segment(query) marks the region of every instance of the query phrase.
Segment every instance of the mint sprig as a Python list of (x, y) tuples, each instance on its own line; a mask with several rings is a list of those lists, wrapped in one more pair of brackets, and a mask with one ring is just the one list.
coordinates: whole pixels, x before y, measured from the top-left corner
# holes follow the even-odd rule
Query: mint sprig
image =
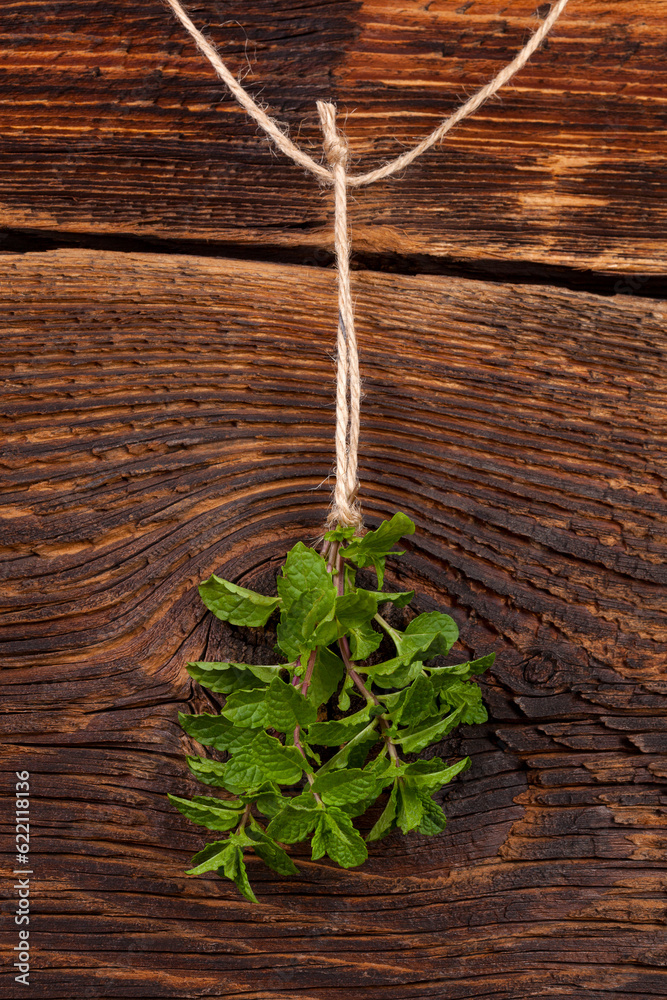
[[(383, 593), (386, 556), (403, 554), (394, 547), (401, 537), (414, 532), (414, 523), (401, 512), (375, 529), (359, 537), (352, 528), (340, 527), (326, 534), (322, 554), (300, 542), (290, 550), (277, 582), (277, 597), (266, 597), (213, 575), (198, 588), (204, 603), (218, 618), (236, 625), (262, 627), (278, 609), (277, 650), (288, 662), (267, 666), (227, 662), (195, 662), (187, 665), (193, 679), (227, 699), (220, 715), (178, 715), (183, 729), (201, 744), (229, 754), (224, 762), (201, 756), (186, 758), (193, 775), (202, 783), (228, 794), (196, 796), (190, 800), (171, 795), (169, 801), (194, 823), (228, 836), (207, 845), (193, 859), (192, 875), (211, 871), (234, 882), (244, 897), (256, 903), (245, 866), (245, 855), (252, 851), (269, 867), (283, 875), (299, 873), (284, 847), (310, 838), (313, 860), (326, 855), (343, 868), (358, 867), (367, 857), (366, 843), (352, 822), (387, 792), (385, 807), (366, 840), (377, 841), (394, 829), (433, 836), (445, 829), (445, 814), (432, 796), (469, 766), (469, 757), (452, 764), (438, 758), (405, 760), (437, 742), (460, 723), (480, 723), (488, 717), (473, 677), (493, 664), (495, 653), (450, 667), (430, 664), (434, 657), (449, 653), (459, 634), (453, 618), (437, 611), (416, 616), (402, 632), (389, 624), (377, 610), (390, 602), (398, 609), (410, 603), (414, 592)], [(356, 570), (371, 566), (376, 570), (378, 591), (356, 587)], [(395, 648), (387, 660), (367, 663), (387, 635)], [(328, 719), (324, 707), (333, 698), (337, 705), (336, 716)]]

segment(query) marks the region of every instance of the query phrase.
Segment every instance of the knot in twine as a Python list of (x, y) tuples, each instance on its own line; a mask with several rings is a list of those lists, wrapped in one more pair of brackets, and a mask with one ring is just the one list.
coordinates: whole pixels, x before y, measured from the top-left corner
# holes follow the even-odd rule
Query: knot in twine
[(542, 23), (515, 58), (498, 72), (492, 80), (478, 91), (415, 146), (382, 166), (362, 174), (347, 174), (349, 154), (346, 138), (336, 128), (336, 106), (330, 103), (317, 102), (324, 139), (323, 146), (329, 169), (317, 162), (289, 138), (286, 128), (267, 115), (229, 70), (212, 43), (196, 28), (179, 0), (164, 0), (238, 102), (282, 152), (321, 181), (333, 187), (335, 204), (334, 232), (338, 279), (339, 316), (337, 345), (336, 444), (336, 485), (327, 526), (346, 525), (362, 527), (362, 516), (356, 497), (359, 486), (357, 471), (361, 389), (351, 293), (349, 267), (351, 251), (347, 219), (347, 187), (361, 187), (396, 174), (443, 139), (450, 130), (476, 111), (518, 72), (538, 49), (564, 10), (569, 0), (556, 0)]
[(320, 116), (321, 126), (324, 138), (323, 147), (327, 161), (332, 170), (341, 165), (346, 169), (349, 156), (349, 149), (346, 138), (338, 129), (336, 125), (336, 106), (331, 103), (317, 101), (317, 109)]

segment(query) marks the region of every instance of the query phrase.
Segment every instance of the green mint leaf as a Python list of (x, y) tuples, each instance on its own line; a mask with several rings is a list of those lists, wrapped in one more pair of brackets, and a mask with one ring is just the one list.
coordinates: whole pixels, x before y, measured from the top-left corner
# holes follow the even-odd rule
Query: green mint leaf
[(421, 823), (424, 812), (424, 807), (419, 788), (415, 783), (402, 777), (399, 781), (397, 804), (396, 823), (404, 834), (418, 827)]
[(263, 728), (271, 728), (284, 733), (293, 733), (297, 726), (306, 725), (317, 718), (317, 709), (305, 699), (297, 688), (276, 676), (268, 688), (254, 689), (247, 691), (238, 691), (228, 697), (222, 714), (238, 727)]
[(203, 745), (211, 746), (219, 750), (231, 750), (245, 742), (250, 738), (247, 730), (236, 728), (227, 718), (207, 714), (187, 715), (179, 712), (179, 722), (184, 731)]
[(256, 666), (248, 664), (197, 661), (186, 664), (189, 675), (203, 686), (212, 691), (225, 694), (230, 694), (238, 690), (265, 687), (270, 683), (274, 676), (278, 676), (281, 670), (285, 669), (284, 665), (266, 666)]
[(458, 637), (458, 628), (450, 616), (436, 612), (421, 614), (410, 623), (403, 633), (380, 621), (394, 642), (398, 655), (394, 658), (366, 669), (367, 673), (372, 673), (382, 687), (403, 686), (416, 678), (422, 669), (414, 664), (448, 651), (452, 644)]
[(312, 768), (303, 757), (297, 747), (283, 746), (277, 738), (271, 736), (264, 732), (259, 732), (253, 740), (252, 748), (255, 758), (263, 769), (267, 778), (280, 784), (289, 785), (293, 784), (300, 779), (302, 770), (310, 772)]
[(345, 812), (335, 807), (330, 807), (320, 817), (317, 830), (312, 842), (312, 856), (315, 860), (325, 853), (341, 867), (348, 869), (360, 865), (367, 859), (368, 853), (363, 839), (352, 823), (351, 819)]
[(350, 693), (354, 688), (354, 681), (351, 676), (346, 675), (344, 681), (338, 701), (338, 708), (342, 711), (348, 711), (351, 703), (350, 697)]
[(200, 584), (199, 593), (204, 604), (217, 618), (237, 625), (257, 627), (265, 625), (271, 614), (280, 604), (280, 598), (267, 597), (212, 575), (209, 579)]
[(379, 606), (390, 601), (396, 608), (402, 608), (408, 605), (414, 597), (415, 593), (413, 590), (408, 592), (396, 592), (392, 593), (376, 592), (371, 592), (376, 598)]
[(346, 562), (343, 563), (344, 580), (344, 593), (346, 593), (356, 589), (356, 570), (353, 566)]
[(325, 559), (313, 549), (306, 546), (299, 541), (289, 552), (282, 570), (282, 574), (277, 578), (277, 587), (278, 593), (283, 602), (283, 607), (289, 610), (294, 602), (298, 600), (305, 592), (326, 589), (332, 586), (331, 574), (327, 571)]
[(428, 659), (435, 656), (448, 653), (452, 645), (457, 641), (459, 633), (457, 625), (450, 616), (439, 612), (431, 612), (420, 615), (408, 624), (403, 634), (403, 642), (404, 648), (413, 651), (415, 655), (419, 654), (420, 659)]
[(255, 824), (247, 832), (249, 838), (253, 843), (253, 850), (268, 867), (282, 875), (299, 875), (299, 870), (286, 852), (269, 836)]
[(278, 790), (275, 787), (262, 790), (255, 796), (253, 800), (259, 812), (268, 817), (272, 817), (278, 814), (285, 805), (285, 800)]
[(187, 756), (186, 761), (191, 771), (200, 782), (213, 786), (226, 788), (224, 777), (226, 765), (208, 758)]
[(449, 732), (460, 722), (461, 714), (461, 709), (457, 709), (442, 719), (427, 719), (418, 728), (407, 734), (394, 738), (394, 742), (400, 744), (404, 752), (409, 753), (419, 751), (443, 738)]
[(266, 832), (273, 839), (283, 843), (289, 844), (302, 841), (310, 834), (318, 821), (321, 810), (312, 798), (311, 803), (299, 803), (298, 800), (293, 800), (286, 806), (270, 821)]
[(276, 677), (267, 690), (265, 703), (266, 707), (264, 720), (264, 724), (268, 727), (284, 733), (293, 733), (297, 726), (306, 726), (317, 719), (317, 708), (307, 700), (296, 687), (283, 681)]
[(366, 658), (379, 647), (382, 641), (382, 635), (373, 629), (369, 622), (353, 626), (348, 629), (350, 656), (351, 660), (356, 661), (361, 660)]
[(277, 631), (277, 638), (279, 647), (291, 661), (321, 645), (327, 645), (337, 637), (337, 628), (333, 621), (336, 596), (336, 590), (329, 580), (329, 585), (325, 588), (305, 592), (293, 602), (288, 611), (284, 609)]
[(486, 710), (482, 703), (481, 691), (477, 684), (454, 679), (440, 686), (439, 694), (441, 703), (444, 709), (448, 707), (461, 709), (461, 722), (465, 724), (478, 724), (487, 721), (488, 715)]
[(316, 825), (311, 840), (311, 856), (313, 860), (318, 860), (326, 854), (326, 842), (325, 837), (326, 823), (324, 817), (324, 813), (320, 813), (316, 818)]
[(217, 841), (208, 844), (192, 858), (192, 862), (196, 864), (196, 867), (192, 868), (185, 873), (188, 874), (197, 875), (216, 870), (223, 867), (225, 863), (234, 852), (234, 845), (227, 841)]
[(291, 661), (299, 660), (304, 650), (307, 654), (310, 651), (304, 642), (302, 632), (301, 623), (294, 619), (285, 616), (278, 625), (277, 630), (277, 648)]
[(347, 525), (339, 525), (334, 529), (327, 532), (324, 537), (328, 541), (348, 541), (353, 538), (356, 531), (357, 530), (355, 526)]
[[(228, 842), (228, 850), (224, 853), (222, 870), (223, 874), (221, 877), (226, 877), (233, 881), (238, 872), (239, 862), (242, 858), (242, 850), (235, 844), (230, 839)], [(216, 869), (218, 873), (221, 871)]]
[[(258, 762), (250, 746), (246, 745), (241, 747), (227, 763), (225, 773), (225, 786), (230, 792), (239, 795), (257, 790), (265, 783), (267, 776), (263, 768)], [(293, 784), (299, 779), (290, 772), (289, 777), (294, 777)]]
[(243, 849), (250, 847), (252, 847), (252, 842), (247, 834), (247, 828), (235, 831), (228, 836), (228, 841)]
[(382, 700), (387, 706), (388, 712), (394, 724), (414, 725), (427, 717), (435, 715), (437, 708), (434, 689), (430, 680), (421, 673), (411, 685), (396, 695), (383, 696)]
[(323, 801), (328, 805), (338, 806), (355, 803), (373, 793), (378, 794), (380, 789), (378, 776), (373, 775), (356, 768), (350, 768), (343, 770), (333, 771), (320, 776), (316, 776), (312, 788), (313, 792), (319, 794)]
[(335, 616), (341, 626), (343, 634), (347, 632), (350, 628), (369, 623), (377, 613), (377, 599), (374, 593), (361, 589), (357, 589), (336, 598), (335, 607)]
[(192, 800), (195, 803), (220, 809), (225, 809), (240, 812), (245, 808), (245, 803), (240, 799), (236, 797), (229, 799), (225, 799), (214, 796), (209, 796), (195, 795)]
[(398, 656), (404, 663), (408, 663), (415, 659), (423, 660), (447, 651), (458, 636), (458, 629), (450, 616), (435, 612), (420, 615), (408, 624), (404, 632), (385, 626), (395, 644)]
[(327, 645), (337, 637), (337, 630), (334, 620), (336, 592), (333, 587), (319, 592), (317, 598), (303, 620), (302, 631), (304, 639), (308, 640), (306, 648), (311, 649), (321, 645)]
[(397, 804), (398, 796), (398, 781), (396, 780), (394, 784), (386, 806), (381, 815), (368, 834), (367, 841), (372, 842), (381, 839), (389, 833), (396, 825)]
[(377, 573), (379, 589), (383, 584), (386, 555), (397, 555), (403, 553), (393, 550), (394, 544), (404, 535), (413, 534), (415, 529), (414, 523), (404, 514), (399, 512), (394, 515), (390, 521), (383, 521), (375, 531), (370, 531), (360, 539), (354, 537), (343, 551), (345, 558), (351, 559), (360, 569), (373, 564)]
[[(252, 744), (252, 748), (255, 758), (263, 769), (267, 778), (280, 784), (289, 785), (300, 779), (302, 771), (312, 772), (312, 767), (304, 758), (297, 747), (291, 746), (283, 746), (278, 739), (264, 732), (259, 732), (255, 737)], [(299, 778), (293, 777), (299, 771)]]
[(307, 757), (310, 757), (310, 759), (315, 761), (318, 765), (321, 764), (321, 758), (319, 754), (315, 751), (305, 739), (302, 731), (300, 741), (300, 745)]
[(377, 793), (372, 793), (364, 798), (351, 803), (346, 803), (338, 807), (343, 811), (351, 818), (356, 818), (366, 813), (371, 806), (373, 806), (377, 798)]
[[(313, 787), (327, 805), (334, 805), (341, 808), (352, 817), (362, 815), (375, 801), (382, 788), (394, 780), (395, 769), (388, 767), (373, 767), (363, 770), (353, 766), (352, 761), (354, 750), (348, 760), (346, 769), (329, 772), (318, 776)], [(360, 759), (364, 760), (370, 745), (366, 743), (354, 749), (363, 751)], [(377, 733), (371, 734), (373, 744), (379, 738)]]
[[(233, 843), (231, 852), (225, 858), (223, 866), (224, 877), (233, 881), (241, 894), (251, 902), (257, 903), (256, 897), (250, 885), (248, 878), (241, 847)], [(217, 869), (217, 874), (220, 875), (220, 869)]]
[(327, 702), (337, 689), (345, 670), (342, 659), (326, 647), (318, 647), (314, 670), (307, 694), (308, 702), (317, 707)]
[(467, 757), (452, 765), (448, 765), (440, 758), (434, 758), (430, 760), (420, 760), (405, 766), (402, 772), (423, 792), (432, 793), (449, 783), (455, 776), (470, 767), (470, 758)]
[[(368, 765), (365, 769), (366, 773), (373, 774), (384, 778), (390, 771), (395, 770), (395, 766), (387, 753), (386, 745), (375, 758)], [(386, 785), (390, 782), (385, 780), (382, 784)], [(394, 774), (390, 780), (393, 780)]]
[(253, 891), (248, 878), (246, 869), (242, 854), (241, 855), (238, 864), (238, 871), (233, 880), (240, 893), (249, 901), (256, 904), (258, 901)]
[(446, 826), (446, 817), (444, 812), (440, 806), (428, 795), (421, 794), (423, 810), (423, 816), (417, 829), (420, 834), (424, 835), (433, 836), (443, 832)]
[(357, 743), (351, 747), (348, 753), (346, 761), (346, 765), (351, 768), (359, 768), (364, 764), (370, 751), (377, 743), (381, 738), (377, 729), (372, 729), (361, 742)]
[(377, 733), (377, 720), (375, 717), (366, 727), (354, 736), (332, 757), (319, 769), (318, 774), (321, 775), (329, 771), (343, 767), (356, 752), (357, 748), (369, 740), (372, 733)]
[(267, 688), (257, 688), (248, 691), (244, 690), (238, 691), (228, 697), (222, 712), (225, 718), (229, 719), (234, 725), (240, 728), (262, 728), (265, 724), (265, 718), (267, 706)]
[(477, 659), (456, 665), (443, 667), (428, 667), (429, 671), (435, 676), (440, 676), (444, 677), (449, 676), (456, 677), (460, 680), (468, 680), (472, 675), (484, 673), (495, 661), (496, 653), (491, 653)]
[(364, 730), (369, 725), (367, 721), (361, 722), (351, 725), (346, 720), (334, 721), (312, 724), (308, 730), (308, 741), (321, 746), (335, 746), (345, 743)]
[(234, 806), (225, 804), (223, 800), (207, 797), (197, 797), (191, 801), (172, 795), (168, 795), (169, 801), (184, 815), (194, 823), (212, 830), (227, 831), (237, 826), (244, 807), (240, 805)]
[(343, 720), (338, 721), (318, 722), (312, 724), (308, 727), (307, 736), (308, 742), (323, 746), (334, 746), (347, 742), (367, 728), (371, 715), (371, 705), (366, 705), (363, 709)]
[(384, 688), (403, 687), (416, 679), (423, 671), (423, 664), (419, 659), (405, 661), (402, 657), (397, 657), (370, 667), (360, 666), (356, 668), (371, 675), (374, 682), (380, 687)]
[(480, 674), (484, 672), (494, 664), (496, 657), (496, 653), (491, 653), (471, 661), (469, 661), (467, 665), (469, 667), (471, 674)]
[(467, 681), (476, 674), (483, 674), (493, 663), (496, 657), (496, 653), (490, 653), (486, 656), (482, 656), (477, 660), (471, 660), (466, 663), (457, 663), (452, 667), (427, 667), (435, 690), (439, 691), (452, 681)]
[(292, 785), (299, 781), (303, 770), (312, 770), (297, 748), (283, 746), (278, 739), (261, 730), (250, 732), (250, 739), (236, 750), (226, 767), (225, 775), (226, 787), (235, 794), (242, 794), (253, 789), (258, 789), (268, 780), (284, 785)]

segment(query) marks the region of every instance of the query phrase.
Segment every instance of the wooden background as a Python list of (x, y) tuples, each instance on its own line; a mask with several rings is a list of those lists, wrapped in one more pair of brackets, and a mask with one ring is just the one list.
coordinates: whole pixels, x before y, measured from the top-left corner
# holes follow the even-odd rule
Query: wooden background
[[(531, 997), (640, 1000), (667, 996), (665, 913), (667, 696), (666, 551), (667, 354), (665, 148), (667, 83), (667, 4), (637, 0), (573, 0), (549, 43), (504, 93), (404, 175), (354, 195), (355, 291), (365, 391), (360, 462), (364, 506), (370, 523), (400, 507), (416, 520), (418, 530), (390, 581), (417, 588), (419, 610), (449, 609), (462, 629), (461, 655), (498, 650), (497, 666), (482, 681), (490, 722), (455, 733), (441, 748), (446, 755), (472, 754), (473, 766), (444, 796), (450, 827), (439, 839), (393, 836), (374, 848), (364, 869), (346, 873), (295, 848), (304, 877), (287, 881), (250, 862), (261, 905), (254, 907), (216, 877), (188, 878), (182, 872), (206, 836), (167, 805), (166, 792), (193, 793), (176, 713), (212, 705), (184, 671), (191, 658), (271, 658), (270, 638), (210, 621), (197, 599), (195, 583), (214, 570), (268, 592), (288, 546), (317, 537), (326, 511), (332, 458), (334, 315), (330, 195), (264, 143), (157, 0), (9, 0), (0, 11), (0, 306), (4, 495), (2, 506), (3, 792), (11, 795), (16, 768), (32, 772), (33, 964), (30, 989), (13, 984), (12, 877), (5, 879), (3, 996), (248, 1000), (518, 1000)], [(534, 1), (423, 0), (201, 0), (190, 8), (237, 70), (307, 148), (318, 150), (315, 99), (337, 100), (359, 169), (371, 167), (422, 135), (515, 54), (536, 24)]]

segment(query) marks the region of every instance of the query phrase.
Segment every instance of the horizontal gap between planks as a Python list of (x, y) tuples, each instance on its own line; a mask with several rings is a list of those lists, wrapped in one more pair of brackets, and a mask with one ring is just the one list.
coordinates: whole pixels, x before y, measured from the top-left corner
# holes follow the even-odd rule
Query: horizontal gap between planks
[[(354, 269), (410, 275), (425, 274), (533, 285), (542, 285), (610, 296), (621, 294), (653, 299), (667, 299), (667, 275), (624, 272), (606, 273), (557, 265), (552, 267), (536, 262), (489, 259), (461, 262), (451, 258), (427, 255), (402, 255), (394, 253), (361, 254), (353, 255)], [(160, 254), (186, 254), (192, 256), (242, 260), (321, 268), (331, 268), (334, 262), (333, 253), (325, 249), (315, 249), (311, 246), (278, 247), (272, 244), (238, 244), (231, 242), (177, 240), (138, 237), (132, 234), (104, 235), (85, 233), (71, 233), (23, 228), (0, 230), (0, 253), (27, 253), (72, 248), (133, 253)]]

